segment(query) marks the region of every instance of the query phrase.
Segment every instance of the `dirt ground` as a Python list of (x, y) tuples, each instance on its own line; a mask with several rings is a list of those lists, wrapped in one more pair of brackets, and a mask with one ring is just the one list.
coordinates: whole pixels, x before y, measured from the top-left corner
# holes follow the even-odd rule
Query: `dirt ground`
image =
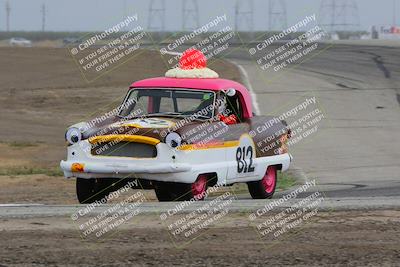
[[(41, 174), (35, 174), (31, 175), (0, 176), (0, 204), (12, 203), (27, 204), (27, 203), (56, 205), (79, 204), (77, 198), (76, 199), (75, 179), (66, 179), (60, 176), (49, 176)], [(154, 190), (140, 190), (145, 196), (147, 201), (157, 201), (157, 199)], [(133, 192), (140, 191), (136, 190), (130, 192), (127, 196)]]
[(261, 239), (247, 220), (247, 215), (243, 213), (233, 214), (212, 227), (204, 234), (187, 245), (179, 249), (174, 246), (166, 229), (156, 215), (142, 215), (133, 221), (121, 226), (115, 234), (102, 240), (83, 241), (69, 218), (45, 218), (1, 219), (0, 244), (0, 266), (68, 266), (72, 265), (91, 266), (215, 266), (280, 266), (284, 265), (311, 266), (331, 265), (340, 266), (399, 266), (400, 259), (399, 226), (400, 211), (380, 211), (358, 212), (344, 212), (320, 213), (311, 221), (307, 223), (294, 235), (286, 234), (274, 243)]

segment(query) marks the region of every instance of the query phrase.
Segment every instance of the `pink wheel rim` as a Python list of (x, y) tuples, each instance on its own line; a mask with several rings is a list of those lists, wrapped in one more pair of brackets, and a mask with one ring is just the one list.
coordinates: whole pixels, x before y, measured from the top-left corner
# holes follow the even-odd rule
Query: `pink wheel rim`
[(203, 194), (205, 192), (207, 183), (207, 179), (206, 176), (200, 175), (197, 180), (193, 183), (191, 187), (193, 196), (197, 196)]
[(267, 193), (271, 193), (274, 191), (276, 183), (276, 171), (274, 166), (269, 166), (267, 169), (266, 173), (263, 178), (262, 180), (262, 184), (264, 188)]

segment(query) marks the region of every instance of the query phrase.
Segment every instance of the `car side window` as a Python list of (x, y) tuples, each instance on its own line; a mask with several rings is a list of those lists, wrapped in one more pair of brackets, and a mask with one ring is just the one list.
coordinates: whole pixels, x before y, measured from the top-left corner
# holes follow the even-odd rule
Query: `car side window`
[(236, 93), (236, 95), (231, 97), (227, 96), (227, 108), (230, 110), (229, 115), (232, 114), (236, 115), (239, 119), (239, 121), (241, 121), (243, 117), (242, 114), (242, 108), (239, 99), (238, 95)]

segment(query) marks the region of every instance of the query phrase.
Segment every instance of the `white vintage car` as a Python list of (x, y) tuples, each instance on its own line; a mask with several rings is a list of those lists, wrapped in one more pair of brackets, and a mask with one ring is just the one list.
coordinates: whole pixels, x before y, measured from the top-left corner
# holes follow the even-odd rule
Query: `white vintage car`
[(60, 165), (66, 178), (77, 177), (77, 196), (80, 203), (90, 203), (103, 199), (110, 193), (132, 180), (138, 182), (138, 188), (154, 189), (159, 201), (203, 199), (207, 188), (216, 184), (229, 185), (236, 183), (247, 183), (252, 198), (270, 198), (274, 194), (277, 181), (277, 171), (288, 170), (291, 159), (286, 143), (290, 135), (285, 122), (273, 117), (255, 116), (252, 111), (250, 94), (244, 86), (236, 82), (209, 76), (211, 70), (207, 69), (205, 77), (200, 77), (196, 68), (196, 78), (187, 77), (192, 68), (179, 75), (175, 69), (172, 77), (161, 77), (138, 81), (132, 84), (121, 107), (105, 116), (87, 122), (74, 125), (67, 129), (66, 138), (68, 145), (68, 153), (67, 160), (61, 161)]

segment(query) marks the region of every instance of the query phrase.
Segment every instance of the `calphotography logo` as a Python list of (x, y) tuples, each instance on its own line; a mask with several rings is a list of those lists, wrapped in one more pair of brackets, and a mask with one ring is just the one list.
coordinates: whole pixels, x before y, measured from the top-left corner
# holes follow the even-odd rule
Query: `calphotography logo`
[(210, 62), (211, 64), (213, 58), (223, 56), (227, 54), (231, 43), (235, 41), (237, 37), (237, 34), (229, 24), (228, 16), (224, 14), (215, 17), (200, 27), (188, 33), (183, 33), (179, 37), (175, 37), (174, 41), (159, 49), (161, 55), (174, 55), (167, 60), (167, 63), (170, 68), (175, 68), (179, 67), (180, 53), (176, 54), (177, 51), (182, 50), (182, 47), (188, 47), (201, 51)]
[(125, 62), (134, 55), (134, 52), (138, 50), (146, 36), (143, 26), (138, 25), (138, 14), (128, 16), (123, 20), (102, 32), (91, 35), (85, 36), (81, 39), (79, 44), (69, 48), (73, 57), (84, 77), (89, 83), (118, 66)]
[[(116, 191), (112, 191), (105, 196), (84, 207), (79, 209), (71, 215), (71, 219), (78, 229), (82, 238), (95, 241), (101, 239), (112, 236), (120, 227), (133, 219), (141, 213), (141, 207), (143, 203), (147, 201), (145, 196), (142, 191), (130, 192), (133, 188), (137, 188), (140, 186), (137, 180), (127, 180), (126, 184)], [(109, 190), (116, 185), (112, 184), (107, 188), (103, 188), (104, 191)], [(105, 206), (103, 205), (108, 202), (113, 202), (112, 206)], [(126, 181), (122, 180), (115, 183), (123, 183)]]
[[(318, 41), (320, 41), (327, 37), (328, 35), (319, 25), (312, 25), (316, 23), (316, 14), (307, 17), (281, 32), (265, 39), (254, 47), (249, 48), (249, 53), (256, 61), (262, 71), (272, 70), (276, 72), (287, 68), (291, 65), (300, 63), (308, 57), (312, 56), (318, 48)], [(297, 36), (294, 38), (291, 36)]]
[[(291, 103), (291, 108), (283, 111), (279, 116), (266, 120), (262, 123), (255, 125), (254, 129), (249, 132), (249, 135), (256, 140), (256, 145), (259, 152), (266, 153), (270, 153), (272, 152), (278, 154), (285, 153), (294, 146), (308, 140), (312, 143), (312, 138), (316, 136), (319, 129), (323, 127), (326, 116), (322, 108), (317, 100), (316, 96), (301, 98), (299, 104), (295, 104)], [(283, 120), (286, 124), (286, 128), (279, 128), (278, 126)]]
[(255, 228), (261, 239), (265, 241), (265, 246), (271, 246), (276, 241), (284, 239), (286, 234), (287, 235), (293, 234), (301, 230), (305, 223), (312, 220), (317, 214), (321, 205), (326, 200), (320, 191), (315, 191), (316, 187), (316, 180), (311, 180), (300, 186), (288, 193), (284, 194), (281, 198), (272, 201), (266, 204), (249, 215), (249, 219)]
[[(163, 225), (167, 230), (172, 241), (175, 246), (180, 248), (186, 246), (200, 236), (207, 233), (213, 225), (217, 224), (224, 220), (229, 215), (230, 209), (233, 203), (237, 198), (234, 192), (230, 190), (226, 190), (222, 184), (216, 184), (210, 187), (205, 191), (187, 201), (181, 202), (175, 205), (171, 208), (160, 214), (160, 219)], [(204, 198), (209, 201), (199, 202), (197, 201)]]

